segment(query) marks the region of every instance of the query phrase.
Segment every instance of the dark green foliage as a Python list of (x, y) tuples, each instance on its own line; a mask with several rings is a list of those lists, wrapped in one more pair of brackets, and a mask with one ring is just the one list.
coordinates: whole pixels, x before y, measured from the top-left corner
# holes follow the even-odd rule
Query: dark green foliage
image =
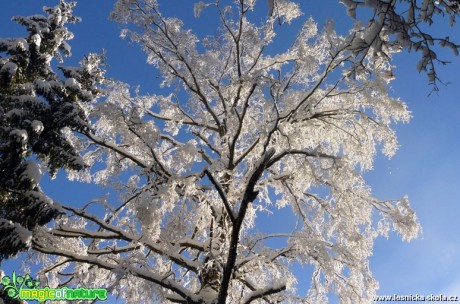
[(0, 260), (9, 257), (28, 247), (15, 232), (16, 227), (22, 227), (31, 231), (38, 225), (44, 225), (60, 214), (60, 208), (41, 191), (38, 183), (42, 172), (37, 162), (45, 164), (50, 174), (55, 174), (58, 168), (81, 170), (84, 165), (78, 153), (61, 131), (66, 128), (82, 132), (89, 128), (82, 105), (93, 100), (99, 94), (95, 86), (103, 80), (103, 71), (98, 67), (102, 56), (90, 55), (81, 62), (81, 66), (76, 68), (60, 67), (65, 78), (60, 77), (52, 68), (51, 63), (53, 58), (62, 63), (64, 56), (70, 56), (70, 46), (65, 42), (74, 36), (65, 28), (66, 23), (74, 23), (80, 20), (71, 13), (75, 3), (62, 1), (55, 8), (45, 8), (46, 16), (36, 15), (28, 17), (13, 17), (15, 21), (27, 28), (28, 34), (26, 38), (0, 39)]

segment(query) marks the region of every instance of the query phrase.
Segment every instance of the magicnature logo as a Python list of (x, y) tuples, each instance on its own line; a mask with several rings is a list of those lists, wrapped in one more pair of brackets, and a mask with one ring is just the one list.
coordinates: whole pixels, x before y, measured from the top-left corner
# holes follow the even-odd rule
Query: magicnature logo
[(42, 288), (38, 288), (41, 282), (34, 280), (28, 273), (25, 277), (17, 276), (15, 271), (14, 271), (11, 278), (8, 276), (3, 276), (1, 279), (1, 285), (8, 296), (14, 299), (27, 300), (35, 300), (41, 302), (47, 301), (70, 300), (107, 300), (107, 289), (102, 289), (71, 288), (66, 287), (56, 288), (50, 288), (46, 286)]

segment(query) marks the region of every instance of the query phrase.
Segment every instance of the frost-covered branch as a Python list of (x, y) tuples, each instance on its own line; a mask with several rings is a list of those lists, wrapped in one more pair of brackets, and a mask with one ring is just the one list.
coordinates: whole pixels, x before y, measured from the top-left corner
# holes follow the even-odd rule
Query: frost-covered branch
[(269, 288), (257, 290), (250, 293), (242, 302), (242, 303), (247, 304), (251, 303), (256, 300), (260, 299), (266, 296), (275, 294), (280, 292), (286, 289), (286, 285), (284, 284), (278, 284), (278, 285), (267, 287)]
[(142, 168), (145, 169), (149, 168), (148, 164), (131, 153), (125, 150), (117, 145), (106, 140), (96, 135), (91, 132), (86, 132), (85, 135), (94, 142), (104, 147), (108, 148), (129, 159), (138, 165)]
[(148, 240), (142, 235), (134, 235), (121, 229), (120, 228), (107, 223), (101, 219), (82, 210), (78, 210), (71, 207), (64, 207), (64, 208), (73, 212), (74, 214), (79, 215), (95, 223), (104, 229), (111, 232), (103, 232), (72, 228), (63, 226), (50, 232), (54, 235), (65, 236), (68, 232), (70, 237), (75, 237), (84, 236), (95, 239), (119, 239), (135, 243), (140, 243), (156, 253), (166, 256), (179, 265), (197, 273), (198, 264), (179, 254), (174, 253), (164, 248), (161, 248), (161, 244), (155, 244)]
[(267, 151), (261, 159), (256, 165), (254, 169), (249, 176), (247, 181), (236, 221), (232, 228), (232, 231), (227, 259), (222, 276), (222, 280), (218, 295), (218, 303), (224, 303), (228, 293), (228, 288), (234, 267), (236, 263), (238, 245), (241, 226), (244, 220), (248, 206), (248, 204), (254, 201), (258, 193), (254, 189), (257, 182), (266, 168), (271, 158), (274, 154), (276, 150), (272, 149)]
[(221, 198), (225, 208), (226, 212), (233, 224), (235, 224), (236, 220), (236, 217), (231, 205), (230, 204), (227, 198), (227, 196), (224, 190), (218, 181), (217, 181), (209, 170), (205, 169), (204, 172), (214, 186), (218, 192)]
[[(39, 78), (17, 82), (24, 68), (14, 53), (34, 49), (40, 39), (33, 35), (26, 40), (0, 40), (0, 51), (9, 55), (0, 59), (0, 155), (0, 202), (0, 230), (10, 233), (0, 243), (3, 256), (11, 256), (16, 250), (33, 249), (33, 257), (43, 268), (39, 275), (56, 286), (63, 283), (88, 287), (99, 283), (126, 302), (218, 303), (287, 302), (322, 303), (330, 293), (337, 293), (343, 303), (370, 302), (378, 286), (368, 266), (375, 238), (395, 230), (408, 240), (418, 236), (420, 226), (407, 198), (396, 200), (377, 200), (362, 175), (371, 168), (378, 149), (390, 158), (398, 148), (393, 124), (408, 121), (411, 115), (403, 102), (388, 95), (393, 55), (398, 48), (387, 48), (383, 56), (371, 57), (379, 39), (370, 40), (369, 53), (360, 53), (360, 39), (368, 38), (364, 28), (347, 37), (338, 36), (331, 23), (321, 30), (312, 18), (306, 18), (299, 29), (292, 19), (303, 18), (298, 1), (277, 0), (271, 14), (260, 22), (259, 1), (208, 1), (196, 3), (194, 15), (218, 22), (217, 34), (196, 30), (194, 20), (181, 20), (162, 10), (159, 0), (117, 0), (112, 18), (123, 24), (122, 36), (127, 36), (145, 51), (148, 62), (159, 71), (163, 95), (142, 95), (136, 87), (103, 77), (103, 55), (89, 55), (79, 68), (62, 68), (65, 78), (49, 80), (43, 72)], [(38, 185), (42, 169), (49, 165), (50, 172), (64, 166), (70, 180), (85, 181), (110, 193), (81, 206), (55, 203), (44, 195)], [(263, 233), (259, 227), (261, 214), (280, 215), (280, 209), (291, 213), (295, 226), (290, 233)], [(314, 274), (307, 294), (300, 299), (292, 264), (311, 268)], [(283, 39), (292, 41), (272, 47), (284, 27), (293, 27), (283, 33)], [(385, 26), (372, 28), (382, 41)], [(54, 19), (34, 17), (44, 27)], [(10, 244), (20, 244), (9, 252)], [(51, 72), (47, 62), (43, 71)]]
[(94, 256), (82, 255), (77, 254), (71, 251), (47, 247), (43, 246), (38, 242), (34, 240), (33, 243), (33, 248), (39, 252), (49, 254), (62, 256), (73, 260), (74, 261), (91, 264), (101, 268), (114, 271), (120, 268), (120, 264), (122, 264), (125, 269), (135, 275), (146, 280), (153, 282), (161, 286), (178, 294), (188, 301), (188, 303), (202, 303), (196, 295), (191, 294), (190, 291), (178, 284), (173, 280), (166, 278), (161, 275), (154, 274), (144, 269), (136, 267), (125, 263), (110, 263)]
[(337, 157), (314, 151), (308, 151), (292, 149), (287, 149), (273, 156), (267, 164), (267, 168), (269, 168), (270, 167), (283, 158), (290, 155), (303, 155), (307, 157), (314, 157), (330, 159), (335, 160), (337, 159)]
[(450, 48), (454, 55), (458, 56), (460, 44), (450, 39), (448, 35), (444, 37), (435, 37), (431, 29), (434, 24), (440, 26), (444, 21), (454, 28), (456, 19), (460, 14), (460, 5), (458, 1), (446, 1), (428, 0), (424, 1), (404, 0), (385, 1), (381, 0), (364, 1), (346, 0), (340, 0), (346, 6), (348, 15), (356, 19), (356, 10), (372, 9), (372, 18), (366, 27), (361, 26), (355, 29), (359, 34), (355, 37), (351, 47), (360, 59), (361, 64), (365, 57), (385, 56), (389, 49), (398, 48), (421, 53), (421, 58), (417, 65), (417, 70), (426, 72), (430, 83), (435, 91), (439, 89), (437, 85), (439, 78), (436, 68), (437, 63), (444, 65), (449, 62), (438, 58), (439, 49), (435, 46)]

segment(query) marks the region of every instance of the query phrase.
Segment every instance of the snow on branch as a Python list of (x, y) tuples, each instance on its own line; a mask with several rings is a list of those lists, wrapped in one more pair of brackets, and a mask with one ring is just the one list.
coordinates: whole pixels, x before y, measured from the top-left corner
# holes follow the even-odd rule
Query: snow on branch
[[(378, 1), (365, 1), (365, 5), (376, 4), (376, 22), (368, 28), (359, 28), (347, 37), (338, 35), (330, 22), (323, 31), (311, 18), (306, 18), (300, 27), (289, 21), (301, 17), (300, 6), (290, 0), (269, 2), (273, 12), (260, 23), (259, 1), (208, 1), (195, 7), (205, 19), (219, 22), (217, 33), (202, 34), (200, 20), (181, 20), (161, 8), (161, 0), (117, 0), (112, 17), (126, 27), (122, 33), (141, 48), (160, 76), (163, 95), (142, 95), (140, 89), (118, 81), (105, 79), (102, 71), (103, 55), (89, 55), (79, 68), (61, 68), (66, 79), (50, 81), (36, 78), (32, 84), (21, 83), (28, 96), (16, 94), (0, 104), (0, 113), (7, 123), (2, 125), (1, 170), (13, 174), (0, 174), (1, 215), (15, 216), (21, 226), (32, 232), (32, 246), (37, 260), (43, 267), (42, 275), (57, 285), (68, 282), (85, 286), (105, 283), (112, 293), (127, 302), (194, 303), (308, 302), (321, 303), (331, 293), (336, 293), (346, 303), (370, 302), (378, 286), (368, 266), (375, 238), (395, 230), (408, 241), (420, 231), (417, 219), (407, 200), (381, 201), (373, 198), (371, 188), (364, 179), (365, 172), (371, 169), (379, 148), (385, 155), (393, 156), (398, 146), (393, 124), (408, 121), (411, 115), (404, 102), (389, 95), (388, 85), (392, 79), (392, 56), (399, 48), (384, 46), (391, 41), (384, 37), (391, 6), (380, 7)], [(61, 209), (41, 195), (39, 184), (41, 169), (24, 161), (27, 153), (35, 153), (39, 161), (53, 169), (66, 167), (70, 179), (85, 180), (111, 194), (82, 206), (71, 206), (65, 201)], [(11, 60), (13, 51), (25, 53), (46, 42), (43, 36), (21, 40), (0, 40), (0, 49), (11, 56), (0, 62), (0, 83), (10, 85), (22, 72), (21, 60)], [(268, 214), (274, 217), (284, 216), (285, 211), (297, 219), (290, 233), (264, 233), (259, 222)], [(297, 294), (293, 262), (312, 269), (314, 274), (307, 295), (302, 300)], [(36, 219), (23, 211), (43, 206), (39, 204), (20, 205), (25, 194), (28, 199), (45, 204), (43, 217)], [(282, 38), (293, 40), (277, 47), (277, 55), (270, 50), (285, 26), (294, 34)], [(41, 98), (58, 101), (56, 117), (50, 112), (56, 105), (41, 104)], [(46, 227), (25, 226), (31, 219), (50, 225)], [(352, 15), (359, 6), (355, 0), (346, 1)], [(58, 123), (64, 128), (49, 130)], [(21, 240), (22, 234), (8, 242)], [(5, 230), (12, 228), (3, 220)], [(50, 22), (60, 22), (55, 15)]]
[(260, 299), (266, 296), (275, 294), (285, 290), (286, 289), (286, 285), (281, 283), (280, 284), (273, 286), (268, 287), (264, 289), (257, 290), (250, 293), (242, 302), (242, 303), (247, 304), (249, 304), (256, 300)]

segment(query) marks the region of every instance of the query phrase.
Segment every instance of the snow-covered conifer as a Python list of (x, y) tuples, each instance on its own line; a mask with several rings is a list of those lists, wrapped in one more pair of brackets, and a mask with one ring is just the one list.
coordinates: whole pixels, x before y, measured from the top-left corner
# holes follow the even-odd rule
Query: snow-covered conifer
[(50, 174), (54, 174), (57, 169), (63, 167), (77, 171), (84, 167), (82, 160), (61, 131), (65, 128), (82, 131), (89, 127), (82, 105), (92, 100), (97, 96), (96, 83), (102, 81), (102, 70), (96, 68), (102, 57), (95, 55), (89, 55), (78, 68), (62, 68), (66, 78), (62, 79), (53, 69), (52, 59), (62, 62), (64, 56), (70, 56), (70, 47), (67, 42), (74, 36), (66, 27), (66, 23), (74, 23), (79, 20), (71, 13), (75, 3), (62, 1), (55, 7), (44, 7), (47, 16), (13, 17), (15, 21), (27, 28), (28, 34), (27, 38), (12, 38), (0, 39), (0, 116), (0, 259), (10, 257), (19, 251), (30, 247), (31, 241), (23, 236), (39, 226), (46, 224), (62, 212), (56, 203), (41, 191), (39, 184), (43, 169), (47, 168)]

